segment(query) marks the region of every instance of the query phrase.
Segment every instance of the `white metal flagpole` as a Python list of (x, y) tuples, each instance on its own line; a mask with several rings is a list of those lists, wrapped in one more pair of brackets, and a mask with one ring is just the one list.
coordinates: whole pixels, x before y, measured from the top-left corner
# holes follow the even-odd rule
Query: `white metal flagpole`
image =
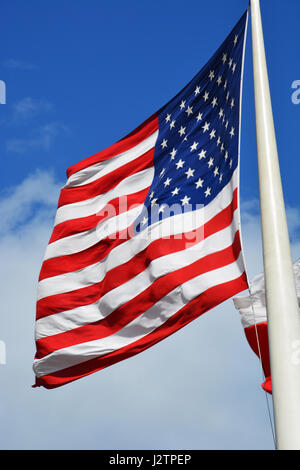
[(251, 0), (252, 34), (254, 81), (256, 125), (259, 181), (264, 266), (265, 278), (269, 342), (274, 413), (277, 449), (300, 449), (300, 334), (300, 317), (293, 271), (289, 239), (281, 181), (268, 78), (259, 0)]

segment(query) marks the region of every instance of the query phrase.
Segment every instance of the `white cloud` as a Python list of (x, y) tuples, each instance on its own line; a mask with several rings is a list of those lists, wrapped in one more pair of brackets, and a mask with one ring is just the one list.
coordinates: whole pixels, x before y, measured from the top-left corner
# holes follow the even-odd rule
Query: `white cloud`
[(42, 99), (34, 99), (31, 97), (25, 97), (20, 100), (16, 102), (12, 105), (13, 119), (15, 121), (23, 120), (27, 120), (37, 116), (42, 113), (46, 113), (53, 110), (54, 107), (53, 104), (46, 100)]
[(49, 150), (52, 144), (58, 135), (67, 131), (66, 126), (59, 122), (51, 122), (40, 127), (32, 132), (30, 136), (26, 138), (15, 138), (11, 139), (6, 142), (6, 151), (16, 153), (23, 154), (29, 151), (34, 150), (39, 150), (39, 149), (47, 151)]
[[(0, 218), (2, 222), (0, 242), (1, 313), (0, 322), (0, 339), (5, 341), (7, 348), (7, 365), (0, 365), (1, 386), (0, 390), (1, 436), (1, 447), (7, 449), (191, 449), (266, 449), (273, 448), (264, 395), (260, 388), (261, 374), (259, 363), (247, 344), (239, 318), (231, 299), (207, 313), (162, 342), (139, 355), (61, 388), (53, 390), (31, 389), (34, 379), (32, 368), (34, 349), (33, 336), (37, 279), (43, 256), (50, 234), (61, 184), (48, 172), (37, 171), (17, 186), (0, 193)], [(259, 218), (251, 203), (243, 213), (243, 233), (246, 258), (254, 275), (263, 268), (257, 254), (260, 244)], [(300, 223), (293, 211), (293, 225), (296, 230)]]

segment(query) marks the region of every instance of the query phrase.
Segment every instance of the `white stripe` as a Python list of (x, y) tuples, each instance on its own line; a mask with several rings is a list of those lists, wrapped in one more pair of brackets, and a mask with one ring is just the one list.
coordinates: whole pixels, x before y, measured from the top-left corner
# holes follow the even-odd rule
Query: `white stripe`
[(44, 259), (48, 259), (80, 252), (94, 245), (103, 239), (119, 232), (124, 229), (129, 227), (138, 216), (144, 207), (143, 205), (139, 205), (128, 211), (117, 215), (114, 217), (107, 218), (102, 221), (93, 229), (70, 236), (62, 238), (48, 245), (46, 251)]
[(65, 188), (79, 186), (90, 183), (104, 176), (139, 157), (150, 150), (155, 146), (158, 135), (158, 130), (134, 147), (102, 162), (97, 163), (81, 170), (73, 174), (68, 178)]
[(189, 265), (203, 257), (224, 249), (232, 245), (236, 231), (238, 216), (238, 210), (234, 214), (234, 219), (231, 225), (205, 239), (198, 242), (184, 250), (166, 255), (159, 258), (154, 259), (143, 272), (104, 295), (100, 300), (93, 304), (86, 306), (86, 310), (82, 307), (71, 311), (63, 312), (45, 317), (36, 321), (36, 339), (70, 330), (79, 326), (103, 319), (113, 311), (145, 290), (157, 279), (171, 272)]
[(235, 280), (245, 271), (241, 254), (237, 261), (224, 267), (206, 273), (196, 277), (179, 286), (137, 318), (113, 335), (104, 338), (83, 343), (57, 350), (43, 358), (35, 360), (33, 367), (36, 375), (39, 377), (53, 373), (59, 370), (79, 364), (88, 360), (108, 354), (132, 343), (144, 337), (162, 325), (167, 320), (192, 300), (210, 288), (223, 283)]
[(100, 299), (96, 302), (89, 305), (84, 305), (70, 310), (47, 316), (48, 317), (41, 318), (36, 321), (35, 330), (35, 340), (39, 339), (43, 337), (48, 336), (71, 330), (76, 326), (77, 327), (98, 321), (102, 319), (100, 309), (99, 310)]
[(134, 174), (125, 179), (113, 189), (105, 193), (83, 201), (69, 204), (59, 207), (57, 211), (54, 225), (58, 225), (58, 224), (68, 220), (84, 217), (96, 214), (103, 209), (108, 202), (115, 198), (135, 193), (144, 189), (150, 186), (152, 182), (154, 174), (154, 168), (151, 167)]
[(49, 296), (78, 289), (101, 281), (104, 277), (106, 273), (115, 267), (128, 261), (138, 253), (143, 250), (154, 240), (174, 234), (180, 234), (194, 230), (198, 227), (200, 227), (223, 209), (228, 206), (232, 199), (232, 189), (228, 183), (210, 204), (198, 210), (176, 215), (172, 217), (162, 220), (152, 225), (146, 230), (113, 249), (102, 261), (79, 270), (44, 279), (39, 282), (38, 291), (38, 299)]

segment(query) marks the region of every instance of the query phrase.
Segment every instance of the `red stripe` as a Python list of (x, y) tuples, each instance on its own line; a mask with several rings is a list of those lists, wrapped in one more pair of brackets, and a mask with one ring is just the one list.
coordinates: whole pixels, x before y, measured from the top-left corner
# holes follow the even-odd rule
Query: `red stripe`
[[(108, 208), (113, 208), (116, 216), (127, 211), (128, 207), (132, 207), (134, 205), (143, 203), (146, 197), (150, 187), (144, 189), (135, 193), (118, 197), (112, 200), (98, 213), (90, 216), (65, 221), (55, 226), (49, 242), (49, 244), (54, 242), (59, 239), (79, 233), (90, 230), (96, 227), (98, 223), (108, 217), (109, 213)], [(122, 203), (126, 197), (126, 205)]]
[(204, 313), (231, 297), (248, 288), (247, 280), (244, 272), (243, 275), (232, 281), (218, 285), (209, 289), (196, 298), (180, 310), (158, 328), (143, 338), (105, 356), (86, 361), (82, 363), (36, 379), (36, 386), (43, 386), (49, 389), (58, 387), (88, 375), (112, 365), (120, 361), (138, 354), (169, 336), (189, 323)]
[(85, 305), (89, 305), (96, 302), (99, 296), (99, 290), (100, 282), (87, 287), (77, 289), (71, 292), (58, 294), (38, 300), (36, 308), (36, 318), (37, 320), (46, 316), (66, 311)]
[(42, 338), (36, 341), (37, 349), (37, 353), (36, 358), (41, 358), (54, 351), (59, 349), (109, 336), (115, 333), (139, 316), (174, 289), (187, 281), (204, 273), (214, 270), (232, 263), (238, 258), (241, 248), (240, 244), (239, 231), (235, 236), (233, 244), (225, 249), (206, 256), (189, 265), (165, 275), (155, 281), (146, 289), (141, 293), (127, 302), (111, 313), (108, 317), (93, 323), (75, 328), (69, 331)]
[[(155, 257), (151, 255), (148, 263), (147, 260), (147, 255), (152, 253), (150, 245), (143, 253), (142, 263), (140, 262), (139, 253), (128, 262), (124, 264), (124, 272), (122, 266), (118, 266), (112, 270), (107, 274), (107, 278), (96, 284), (65, 293), (49, 296), (39, 300), (37, 304), (36, 318), (38, 319), (49, 315), (58, 313), (79, 307), (83, 305), (89, 305), (100, 299), (102, 295), (102, 288), (104, 293), (128, 280), (131, 272), (132, 277), (136, 275), (144, 269)], [(205, 224), (204, 229), (204, 238), (212, 234), (227, 227), (232, 221), (233, 212), (236, 208), (237, 202), (237, 190), (234, 190), (232, 203), (215, 217)], [(179, 244), (182, 240), (176, 239), (174, 235), (171, 239), (166, 239), (162, 242), (161, 240), (156, 240), (152, 243), (159, 244), (159, 249), (155, 250), (155, 253), (159, 252), (160, 256), (179, 250)], [(124, 241), (119, 239), (114, 241), (113, 248)], [(64, 262), (59, 258), (60, 262), (60, 267)], [(51, 268), (55, 269), (56, 263), (53, 264)], [(182, 248), (186, 248), (185, 243), (185, 239)], [(191, 236), (187, 237), (191, 242)], [(171, 250), (174, 246), (174, 251)], [(100, 258), (100, 251), (98, 255)]]
[[(112, 249), (119, 245), (118, 240), (107, 238), (100, 241), (96, 244), (83, 251), (71, 254), (45, 260), (42, 266), (39, 280), (74, 271), (81, 269), (100, 261), (104, 259)], [(237, 189), (233, 194), (233, 200), (224, 210), (219, 213), (204, 225), (196, 230), (186, 233), (182, 239), (177, 239), (175, 235), (165, 238), (165, 243), (161, 242), (162, 239), (152, 242), (147, 249), (147, 256), (152, 246), (156, 247), (159, 243), (160, 256), (187, 248), (186, 247), (186, 241), (188, 240), (196, 242), (199, 238), (199, 234), (204, 233), (204, 238), (206, 238), (214, 233), (223, 229), (229, 225), (232, 221), (233, 213), (237, 208)], [(128, 230), (128, 238), (132, 231), (130, 226)], [(121, 235), (123, 239), (126, 232), (122, 230)]]
[(109, 159), (124, 152), (137, 145), (144, 140), (153, 134), (159, 127), (158, 117), (155, 113), (143, 123), (139, 126), (132, 132), (119, 141), (107, 148), (83, 160), (72, 166), (67, 169), (67, 176), (68, 178), (73, 174), (81, 170), (90, 166)]
[(66, 187), (61, 190), (58, 203), (58, 207), (90, 199), (102, 194), (106, 193), (114, 188), (126, 178), (145, 169), (153, 167), (153, 163), (154, 147), (147, 152), (130, 162), (114, 170), (100, 178), (87, 184), (75, 187)]

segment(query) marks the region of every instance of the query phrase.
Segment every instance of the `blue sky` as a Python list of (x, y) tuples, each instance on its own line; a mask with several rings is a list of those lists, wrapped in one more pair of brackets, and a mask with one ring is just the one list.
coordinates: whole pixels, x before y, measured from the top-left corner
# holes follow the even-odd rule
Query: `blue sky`
[[(199, 71), (225, 38), (247, 7), (248, 2), (239, 0), (187, 1), (120, 2), (75, 1), (1, 0), (2, 19), (0, 36), (3, 47), (0, 62), (0, 79), (5, 81), (7, 89), (6, 105), (0, 105), (0, 148), (2, 167), (0, 178), (0, 236), (2, 303), (0, 322), (0, 339), (5, 341), (7, 352), (6, 365), (0, 365), (1, 387), (0, 396), (1, 448), (207, 448), (211, 449), (272, 448), (272, 439), (263, 393), (260, 389), (261, 375), (258, 362), (246, 343), (238, 316), (230, 300), (150, 350), (139, 356), (63, 388), (51, 391), (30, 388), (33, 381), (31, 366), (34, 352), (33, 336), (36, 283), (45, 248), (50, 235), (60, 186), (64, 184), (67, 167), (119, 140), (167, 102)], [(300, 106), (292, 103), (292, 82), (300, 79), (299, 32), (300, 5), (298, 0), (289, 0), (288, 6), (279, 0), (261, 0), (262, 12), (271, 91), (280, 162), (294, 258), (300, 258), (299, 128)], [(251, 46), (251, 31), (249, 26), (246, 49), (242, 120), (241, 157), (241, 192), (244, 247), (250, 278), (262, 269), (261, 254)], [(141, 420), (146, 426), (141, 433)]]

